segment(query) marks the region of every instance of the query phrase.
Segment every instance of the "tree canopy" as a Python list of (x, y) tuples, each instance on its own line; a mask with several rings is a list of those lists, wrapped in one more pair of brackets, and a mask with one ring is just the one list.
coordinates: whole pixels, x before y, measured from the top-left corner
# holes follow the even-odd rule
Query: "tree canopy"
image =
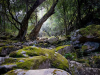
[[(21, 40), (25, 40), (25, 38), (26, 36), (32, 38), (32, 37), (36, 38), (37, 36), (41, 36), (41, 34), (45, 34), (47, 36), (67, 35), (66, 36), (71, 32), (79, 28), (85, 27), (86, 26), (90, 24), (90, 23), (94, 23), (99, 24), (100, 18), (99, 20), (100, 5), (100, 1), (98, 0), (0, 0), (0, 32), (7, 32), (12, 34), (16, 36), (17, 39)], [(40, 21), (42, 21), (41, 24), (40, 29), (38, 25)], [(49, 12), (49, 15), (47, 16), (44, 15), (48, 14)], [(32, 35), (32, 34), (36, 34), (37, 35)], [(49, 10), (53, 10), (52, 12)], [(47, 17), (46, 19), (44, 18)], [(36, 28), (36, 32), (35, 30)], [(53, 14), (50, 14), (51, 13)]]

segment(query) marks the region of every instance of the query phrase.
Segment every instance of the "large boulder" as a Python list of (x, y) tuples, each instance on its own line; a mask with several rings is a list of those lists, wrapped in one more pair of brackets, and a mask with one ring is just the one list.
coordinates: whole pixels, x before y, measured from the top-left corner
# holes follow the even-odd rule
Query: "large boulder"
[(99, 50), (100, 48), (100, 25), (90, 25), (85, 28), (82, 28), (78, 30), (77, 30), (71, 34), (71, 42), (73, 45), (75, 49), (83, 48), (81, 47), (84, 46), (86, 47), (87, 45), (87, 49), (85, 50), (87, 53), (90, 52), (97, 50)]
[(100, 75), (100, 69), (98, 68), (92, 68), (88, 67), (84, 64), (78, 63), (80, 62), (73, 61), (69, 61), (69, 68), (72, 74), (75, 75)]
[(78, 30), (77, 29), (74, 33), (70, 34), (73, 36), (71, 36), (71, 40), (74, 41), (78, 40), (79, 41), (82, 43), (89, 41), (94, 42), (100, 42), (100, 25), (90, 25), (85, 28), (82, 28)]
[(0, 47), (0, 56), (5, 56), (10, 54), (10, 53), (19, 49), (19, 47), (11, 46), (2, 46), (4, 47)]
[(70, 74), (69, 73), (65, 71), (60, 69), (56, 69), (50, 68), (51, 69), (47, 69), (33, 70), (27, 70), (17, 69), (9, 72), (3, 75), (72, 75)]
[(5, 73), (11, 70), (15, 67), (17, 66), (15, 65), (2, 65), (4, 66), (0, 66), (0, 75)]
[(73, 46), (71, 45), (62, 45), (64, 46), (59, 46), (53, 49), (54, 50), (64, 56), (65, 54), (70, 53), (75, 51)]
[(99, 46), (100, 48), (100, 44), (96, 42), (85, 42), (82, 47), (81, 49), (83, 49), (81, 50), (87, 53), (89, 53), (100, 49)]
[(57, 43), (59, 39), (58, 37), (54, 37), (47, 40), (47, 41), (51, 44)]
[[(68, 70), (68, 63), (67, 59), (58, 53), (52, 50), (47, 49), (43, 48), (36, 47), (30, 46), (28, 47), (26, 47), (17, 51), (11, 52), (9, 56), (12, 57), (13, 57), (12, 63), (11, 61), (6, 62), (5, 61), (3, 65), (7, 64), (7, 63), (11, 64), (9, 63), (13, 64), (17, 64), (16, 68), (25, 69), (39, 69), (52, 68), (52, 67), (61, 69), (66, 70)], [(27, 57), (25, 56), (23, 55), (27, 55)]]

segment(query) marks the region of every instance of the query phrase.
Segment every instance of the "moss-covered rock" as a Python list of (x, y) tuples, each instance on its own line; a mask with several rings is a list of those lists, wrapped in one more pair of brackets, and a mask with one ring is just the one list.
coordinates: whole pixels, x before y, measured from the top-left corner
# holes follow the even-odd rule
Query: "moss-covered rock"
[(85, 28), (83, 28), (79, 30), (79, 34), (83, 35), (84, 36), (94, 36), (98, 38), (100, 38), (100, 25), (90, 25)]
[(53, 50), (61, 54), (62, 55), (66, 55), (64, 54), (74, 52), (74, 47), (71, 45), (62, 45), (64, 46), (59, 46), (54, 49)]
[(55, 50), (56, 52), (60, 50), (61, 49), (65, 48), (67, 46), (71, 46), (69, 45), (62, 45), (64, 46), (59, 46), (52, 50)]
[[(18, 59), (23, 60), (24, 59), (24, 61), (25, 62), (16, 62), (17, 66), (17, 68), (28, 69), (37, 69), (42, 67), (40, 66), (42, 63), (42, 66), (44, 62), (46, 64), (47, 63), (51, 65), (47, 65), (48, 67), (49, 68), (53, 66), (53, 67), (65, 70), (68, 69), (69, 65), (68, 67), (68, 63), (67, 59), (58, 53), (52, 50), (47, 49), (43, 48), (28, 46), (30, 47), (26, 47), (17, 51), (16, 50), (13, 55), (13, 52), (11, 53), (10, 54), (11, 57), (21, 57), (16, 59)], [(22, 54), (23, 55), (23, 53), (27, 55), (28, 57), (27, 58), (23, 58), (24, 56), (19, 56)], [(32, 57), (30, 59), (29, 55), (30, 56)]]
[(23, 54), (19, 53), (18, 54), (15, 50), (14, 52), (11, 52), (9, 56), (12, 57), (18, 58), (19, 57), (24, 57)]
[(13, 46), (2, 46), (4, 47), (0, 47), (0, 56), (5, 56), (9, 54), (9, 53), (14, 51), (18, 49), (17, 48)]
[[(40, 69), (41, 68), (40, 66), (41, 66), (42, 63), (47, 64), (46, 61), (49, 60), (45, 56), (37, 56), (30, 59), (28, 59), (23, 62), (19, 62), (17, 63), (17, 68), (21, 68), (21, 69)], [(45, 67), (44, 65), (42, 68), (49, 68), (49, 66), (48, 65)], [(49, 64), (49, 63), (48, 63)]]

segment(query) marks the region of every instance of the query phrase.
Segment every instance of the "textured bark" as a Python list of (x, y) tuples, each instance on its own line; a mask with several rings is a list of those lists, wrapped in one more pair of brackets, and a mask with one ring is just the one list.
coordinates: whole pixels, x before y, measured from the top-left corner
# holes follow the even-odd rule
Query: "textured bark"
[(58, 0), (55, 1), (57, 2), (53, 3), (53, 4), (48, 12), (40, 19), (35, 27), (31, 32), (29, 36), (29, 37), (31, 40), (35, 40), (43, 24), (54, 12), (54, 9), (58, 1)]
[(37, 7), (45, 1), (46, 0), (36, 0), (36, 2), (34, 4), (27, 13), (21, 23), (21, 25), (17, 38), (19, 38), (21, 41), (25, 39), (25, 36), (27, 31), (28, 25), (28, 21), (31, 15)]

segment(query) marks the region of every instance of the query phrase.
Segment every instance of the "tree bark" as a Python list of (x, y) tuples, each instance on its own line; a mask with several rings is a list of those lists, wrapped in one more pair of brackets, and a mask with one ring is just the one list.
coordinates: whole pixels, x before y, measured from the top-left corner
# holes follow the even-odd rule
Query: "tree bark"
[(63, 17), (65, 29), (65, 34), (67, 37), (68, 33), (67, 29), (67, 25), (66, 20), (67, 22), (66, 15), (66, 8), (64, 4), (66, 2), (63, 0), (63, 6), (62, 4), (63, 12)]
[(27, 13), (23, 19), (21, 23), (20, 29), (17, 37), (16, 38), (21, 40), (22, 42), (25, 38), (25, 36), (27, 31), (28, 25), (28, 21), (31, 15), (37, 7), (45, 1), (46, 0), (36, 0), (36, 2), (34, 4)]
[(77, 9), (78, 17), (77, 15), (78, 19), (78, 26), (81, 27), (81, 0), (78, 0), (78, 5)]
[(29, 37), (31, 40), (35, 40), (43, 24), (53, 13), (54, 15), (54, 9), (58, 1), (58, 0), (55, 1), (57, 2), (53, 3), (53, 4), (48, 12), (40, 19), (35, 27), (31, 32), (29, 35)]

